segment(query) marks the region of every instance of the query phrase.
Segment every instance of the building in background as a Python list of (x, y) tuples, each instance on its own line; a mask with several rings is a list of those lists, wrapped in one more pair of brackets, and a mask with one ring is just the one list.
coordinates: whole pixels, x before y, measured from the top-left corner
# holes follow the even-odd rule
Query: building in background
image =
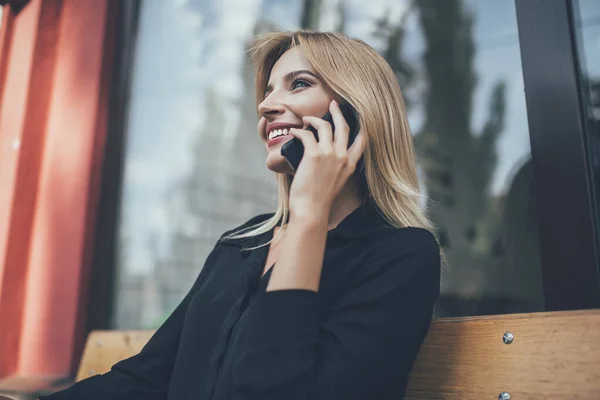
[(249, 54), (252, 37), (263, 32), (304, 28), (342, 32), (373, 45), (391, 65), (403, 90), (414, 138), (423, 200), (447, 257), (436, 315), (448, 317), (599, 307), (598, 226), (600, 83), (600, 4), (594, 0), (563, 0), (542, 3), (523, 0), (376, 0), (366, 3), (354, 0), (163, 0), (116, 0), (4, 1), (0, 38), (0, 357), (0, 388), (51, 384), (74, 373), (86, 334), (92, 329), (150, 329), (159, 326), (188, 291), (219, 235), (257, 214), (272, 211), (276, 204), (276, 184), (264, 165), (265, 152), (256, 132), (257, 116)]

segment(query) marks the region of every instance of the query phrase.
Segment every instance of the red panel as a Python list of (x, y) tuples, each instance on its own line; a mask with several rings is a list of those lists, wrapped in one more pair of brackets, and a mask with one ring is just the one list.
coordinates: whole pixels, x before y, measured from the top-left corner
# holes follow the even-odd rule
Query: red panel
[[(65, 376), (71, 373), (71, 364), (82, 344), (90, 262), (89, 258), (93, 229), (106, 126), (107, 106), (114, 36), (109, 21), (113, 21), (117, 1), (77, 0), (33, 0), (13, 19), (11, 47), (0, 66), (0, 187), (0, 221), (10, 221), (0, 225), (0, 326), (0, 377), (13, 373), (31, 376)], [(6, 67), (5, 84), (2, 88), (2, 70)]]
[[(0, 107), (0, 189), (0, 221), (4, 222), (0, 226), (0, 318), (3, 328), (0, 332), (0, 376), (12, 373), (17, 367), (24, 297), (24, 287), (27, 268), (27, 255), (32, 223), (32, 214), (37, 188), (37, 175), (41, 148), (39, 131), (32, 132), (25, 129), (29, 105), (37, 108), (37, 112), (44, 114), (48, 104), (28, 104), (37, 100), (30, 98), (32, 81), (45, 78), (40, 70), (32, 68), (36, 60), (39, 29), (44, 29), (41, 25), (41, 1), (37, 0), (19, 14), (13, 17), (11, 31), (5, 33), (12, 38), (7, 41), (8, 49), (3, 49), (2, 69), (6, 70)], [(23, 179), (16, 178), (20, 171)], [(6, 13), (11, 13), (10, 9), (5, 9)]]
[(102, 73), (100, 77), (99, 98), (97, 109), (94, 142), (90, 161), (91, 166), (85, 228), (86, 232), (83, 251), (82, 270), (80, 285), (81, 290), (79, 294), (71, 366), (73, 373), (77, 371), (89, 330), (89, 320), (88, 316), (89, 308), (89, 297), (91, 289), (92, 261), (94, 250), (94, 234), (96, 230), (96, 220), (101, 188), (103, 166), (105, 159), (105, 149), (108, 125), (110, 93), (113, 81), (114, 62), (117, 37), (117, 29), (114, 25), (118, 20), (118, 5), (116, 0), (107, 1), (106, 32), (104, 40)]
[(90, 194), (96, 153), (102, 149), (96, 147), (97, 139), (97, 123), (101, 100), (104, 43), (108, 2), (93, 0), (67, 0), (63, 4), (53, 89), (40, 177), (30, 256), (19, 369), (21, 375), (66, 375), (70, 374), (82, 277), (89, 265), (84, 265), (88, 235), (87, 224), (89, 202), (95, 203)]

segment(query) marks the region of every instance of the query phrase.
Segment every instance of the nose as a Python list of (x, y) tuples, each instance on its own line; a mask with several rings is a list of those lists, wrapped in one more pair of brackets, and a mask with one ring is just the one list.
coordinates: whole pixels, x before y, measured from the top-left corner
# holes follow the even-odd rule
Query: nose
[(277, 100), (276, 96), (274, 96), (274, 93), (272, 93), (259, 104), (258, 109), (259, 114), (267, 119), (271, 118), (275, 116), (283, 114), (284, 110), (284, 106), (281, 102)]

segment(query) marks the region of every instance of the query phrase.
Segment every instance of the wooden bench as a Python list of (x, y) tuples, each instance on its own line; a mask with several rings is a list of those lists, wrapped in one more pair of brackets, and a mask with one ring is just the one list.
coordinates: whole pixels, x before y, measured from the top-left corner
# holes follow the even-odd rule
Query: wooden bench
[[(439, 399), (465, 400), (504, 399), (516, 400), (529, 399), (600, 399), (600, 310), (586, 311), (520, 314), (483, 317), (440, 319), (434, 320), (411, 374), (406, 399)], [(89, 335), (76, 380), (108, 371), (115, 362), (138, 353), (154, 331), (94, 331)]]

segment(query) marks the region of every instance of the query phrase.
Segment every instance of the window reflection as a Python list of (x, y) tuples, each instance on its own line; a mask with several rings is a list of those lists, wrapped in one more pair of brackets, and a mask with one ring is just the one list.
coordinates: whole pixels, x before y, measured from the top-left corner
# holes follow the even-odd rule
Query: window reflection
[(417, 0), (414, 4), (418, 13), (414, 35), (406, 35), (406, 46), (417, 45), (411, 60), (417, 68), (419, 89), (409, 94), (411, 119), (419, 161), (425, 175), (423, 183), (431, 203), (429, 215), (440, 231), (440, 240), (447, 248), (448, 267), (442, 281), (443, 293), (437, 307), (438, 315), (445, 316), (533, 311), (543, 310), (543, 296), (530, 150), (514, 2), (502, 1), (440, 2)]
[(143, 2), (127, 133), (125, 180), (120, 219), (117, 294), (113, 325), (118, 328), (146, 328), (158, 326), (187, 292), (219, 235), (256, 214), (275, 209), (275, 181), (264, 165), (265, 150), (257, 137), (253, 79), (246, 52), (254, 33), (303, 27), (340, 31), (369, 43), (387, 58), (404, 90), (418, 157), (419, 173), (431, 219), (438, 226), (440, 242), (445, 245), (448, 262), (443, 274), (443, 293), (435, 313), (447, 316), (543, 310), (543, 299), (530, 152), (514, 2), (509, 0), (445, 1), (376, 0), (366, 3), (355, 0), (291, 0), (239, 1), (176, 0)]

